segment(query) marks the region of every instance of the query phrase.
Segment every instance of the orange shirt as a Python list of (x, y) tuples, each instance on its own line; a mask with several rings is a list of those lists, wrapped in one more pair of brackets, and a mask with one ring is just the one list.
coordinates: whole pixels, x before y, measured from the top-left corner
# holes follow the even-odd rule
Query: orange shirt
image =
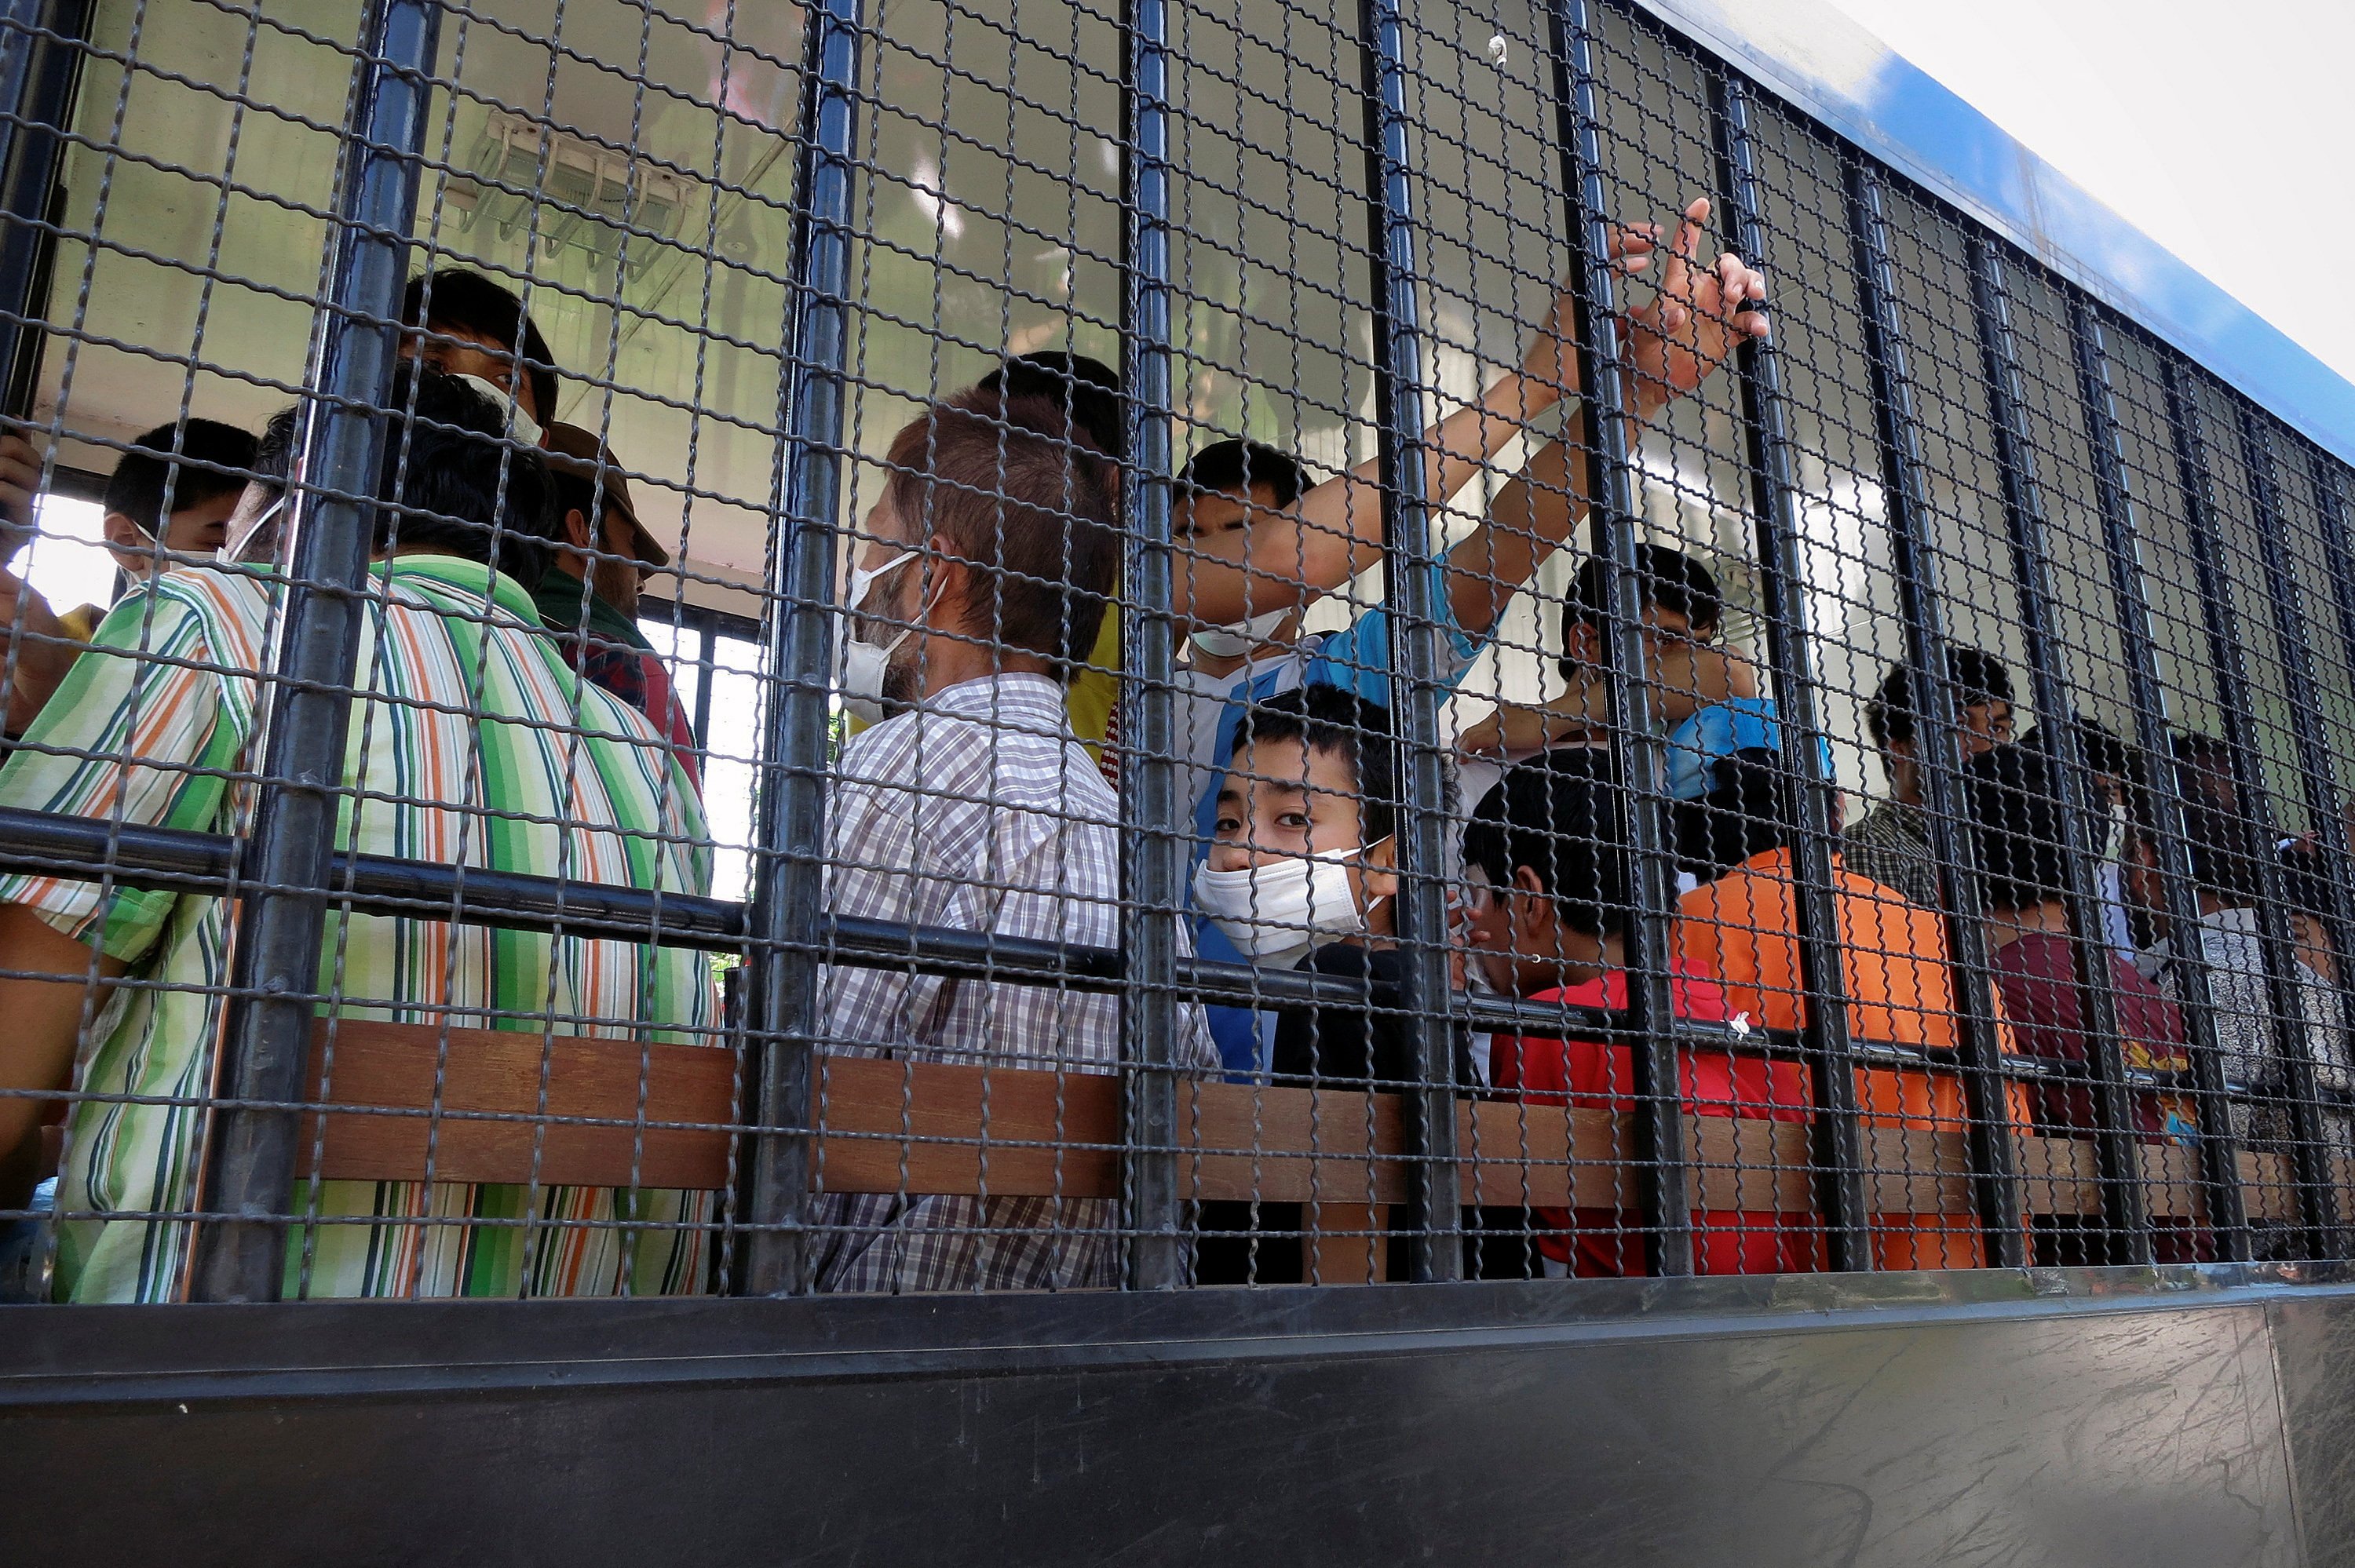
[[(1849, 1007), (1849, 1033), (1859, 1040), (1934, 1049), (1953, 1049), (1958, 1037), (1942, 916), (1907, 901), (1897, 891), (1840, 867), (1835, 861), (1835, 904)], [(1796, 1031), (1805, 1020), (1791, 857), (1786, 848), (1753, 857), (1681, 899), (1676, 938), (1678, 956), (1717, 976), (1730, 1003), (1764, 1028)]]
[[(1835, 910), (1848, 994), (1850, 1034), (1856, 1040), (1942, 1051), (1955, 1049), (1959, 1038), (1943, 916), (1908, 901), (1894, 890), (1842, 867), (1834, 860)], [(1730, 1005), (1766, 1029), (1797, 1031), (1805, 1021), (1791, 855), (1785, 848), (1756, 855), (1681, 899), (1675, 939), (1677, 959), (1716, 974)], [(1875, 1066), (1857, 1072), (1859, 1105), (1866, 1116), (1868, 1160), (1875, 1154), (1870, 1128), (1874, 1125), (1955, 1132), (1968, 1124), (1961, 1081), (1952, 1072)], [(1875, 1218), (1876, 1242), (1883, 1267), (1975, 1266), (1982, 1260), (1974, 1222), (1958, 1216), (1885, 1214)], [(2013, 1046), (1997, 999), (1998, 1028), (2007, 1054)]]

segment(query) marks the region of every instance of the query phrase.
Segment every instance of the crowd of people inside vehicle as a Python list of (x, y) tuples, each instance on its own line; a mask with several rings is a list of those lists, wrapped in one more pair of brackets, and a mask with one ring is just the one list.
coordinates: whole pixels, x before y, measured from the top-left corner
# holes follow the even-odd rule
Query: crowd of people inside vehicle
[[(2186, 735), (2156, 758), (2074, 714), (2014, 736), (2012, 673), (1990, 652), (1955, 646), (1943, 671), (1891, 667), (1864, 712), (1889, 787), (1838, 842), (1832, 895), (1850, 1034), (1919, 1062), (1857, 1073), (1867, 1127), (1962, 1127), (1962, 1014), (1984, 1012), (2009, 1054), (2051, 1067), (2015, 1097), (2019, 1129), (2083, 1139), (2099, 1128), (2087, 985), (2114, 1000), (2139, 1141), (2195, 1146), (2185, 988), (2204, 974), (2243, 1148), (2286, 1148), (2283, 1040), (2300, 1033), (2319, 1085), (2355, 1092), (2349, 1006), (2318, 852), (2257, 835), (2216, 742)], [(368, 602), (339, 796), (338, 850), (698, 895), (710, 884), (698, 745), (667, 666), (636, 624), (641, 589), (671, 558), (634, 505), (629, 467), (593, 431), (556, 419), (561, 375), (517, 297), (483, 275), (443, 269), (411, 283), (383, 426)], [(870, 511), (847, 523), (833, 683), (846, 734), (827, 768), (826, 909), (843, 919), (1115, 948), (1124, 916), (1122, 586), (1130, 408), (1107, 366), (1057, 351), (1021, 355), (924, 409), (892, 439)], [(1375, 464), (1324, 478), (1265, 442), (1204, 444), (1170, 478), (1175, 610), (1188, 636), (1172, 680), (1174, 776), (1192, 858), (1180, 955), (1321, 977), (1317, 1003), (1180, 1004), (1167, 1060), (1200, 1078), (1376, 1092), (1424, 1077), (1399, 915), (1405, 794), (1390, 706), (1396, 609), (1349, 594), (1383, 551), (1383, 498)], [(1645, 714), (1614, 716), (1608, 668), (1622, 574), (1590, 557), (1558, 605), (1562, 695), (1498, 711), (1464, 734), (1448, 828), (1455, 984), (1465, 991), (1587, 1009), (1624, 1010), (1637, 883), (1621, 723), (1662, 740), (1673, 909), (1666, 994), (1675, 1019), (1729, 1039), (1679, 1046), (1680, 1096), (1693, 1116), (1804, 1123), (1815, 1107), (1806, 1064), (1731, 1041), (1806, 1025), (1795, 849), (1829, 753), (1798, 756), (1750, 657), (1726, 641), (1727, 597), (1698, 555), (1652, 541), (1635, 558)], [(186, 418), (131, 442), (106, 489), (104, 532), (126, 588), (113, 606), (58, 609), (4, 572), (8, 747), (0, 807), (237, 835), (250, 828), (304, 421), (289, 407), (257, 434)], [(23, 871), (1, 878), (0, 1216), (50, 1191), (59, 1299), (177, 1298), (234, 969), (235, 904), (217, 895)], [(296, 1193), (288, 1272), (313, 1297), (661, 1293), (709, 1288), (714, 1192), (322, 1180)], [(362, 913), (331, 922), (320, 1005), (349, 1017), (717, 1045), (722, 1011), (710, 964), (684, 947)], [(1567, 295), (1532, 332), (1524, 363), (1424, 434), (1425, 492), (1451, 502), (1526, 435), (1526, 459), (1431, 572), (1443, 694), (1490, 648), (1508, 609), (1584, 518), (1585, 416)], [(840, 1292), (1106, 1287), (1119, 1280), (1119, 1205), (1105, 1198), (826, 1193), (813, 1217), (815, 1287)], [(1112, 992), (878, 962), (828, 964), (819, 980), (822, 1048), (850, 1054), (1110, 1074), (1122, 1063), (1122, 1002)], [(1675, 227), (1620, 229), (1617, 264), (1662, 273), (1656, 298), (1623, 321), (1631, 437), (1767, 330), (1764, 279), (1731, 253), (1702, 263), (1700, 201)], [(1630, 1043), (1456, 1029), (1448, 1069), (1457, 1092), (1610, 1113), (1636, 1109)], [(1646, 1269), (1642, 1217), (1626, 1203), (1467, 1211), (1467, 1262), (1481, 1276), (1632, 1275)], [(1205, 1285), (1318, 1278), (1302, 1204), (1202, 1203), (1195, 1275)], [(1692, 1215), (1701, 1273), (1785, 1272), (1823, 1266), (1817, 1222), (1749, 1199)], [(1972, 1266), (1985, 1260), (1975, 1222), (1936, 1214), (1896, 1217), (1875, 1232), (1881, 1267)], [(2171, 921), (2157, 876), (2161, 768), (2182, 780), (2199, 929)], [(2079, 931), (2062, 814), (2070, 766), (2109, 838), (2094, 847), (2098, 932)], [(2303, 1032), (2275, 1030), (2259, 892), (2286, 889)], [(1981, 906), (1960, 908), (1924, 786), (1951, 767)], [(32, 446), (0, 435), (0, 513), (21, 541), (42, 468)], [(2099, 1221), (2037, 1218), (2039, 1262), (2100, 1261)], [(1949, 948), (1954, 918), (1984, 921), (1991, 969), (1965, 974)], [(2190, 1220), (2162, 1220), (2162, 1261), (2210, 1255)], [(1355, 611), (1337, 630), (1305, 630), (1310, 609), (1336, 596)], [(1934, 678), (1959, 724), (1933, 735), (1921, 697)], [(1562, 401), (1578, 403), (1559, 438), (1538, 440), (1533, 422)]]

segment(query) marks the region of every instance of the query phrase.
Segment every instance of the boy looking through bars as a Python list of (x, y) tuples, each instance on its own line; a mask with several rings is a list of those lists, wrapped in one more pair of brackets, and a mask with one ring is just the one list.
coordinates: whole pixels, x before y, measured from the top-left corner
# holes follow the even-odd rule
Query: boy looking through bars
[[(1228, 1010), (1254, 1032), (1244, 1054), (1267, 1064), (1279, 1082), (1348, 1091), (1396, 1090), (1422, 1080), (1399, 1002), (1405, 969), (1395, 938), (1397, 788), (1394, 748), (1385, 709), (1336, 685), (1309, 684), (1273, 698), (1244, 715), (1231, 763), (1215, 789), (1213, 838), (1194, 883), (1196, 903), (1231, 949), (1267, 969), (1296, 969), (1346, 982), (1359, 992), (1355, 1002), (1269, 1011)], [(1351, 1277), (1354, 1266), (1330, 1237), (1320, 1242), (1314, 1260), (1304, 1256), (1304, 1229), (1356, 1228), (1375, 1212), (1369, 1192), (1350, 1192), (1346, 1174), (1319, 1202), (1333, 1208), (1311, 1226), (1298, 1203), (1204, 1204), (1198, 1283), (1275, 1283)], [(1466, 1039), (1455, 1033), (1455, 1082), (1475, 1082)], [(1342, 1097), (1324, 1113), (1340, 1118), (1362, 1118), (1362, 1107)], [(1392, 1251), (1391, 1271), (1404, 1264), (1403, 1250)], [(1381, 1272), (1360, 1261), (1355, 1276)]]
[[(1100, 948), (1120, 944), (1121, 846), (1118, 800), (1069, 725), (1063, 679), (1093, 643), (1115, 580), (1120, 546), (1109, 467), (1053, 402), (974, 390), (932, 408), (893, 439), (884, 491), (866, 520), (844, 603), (841, 686), (869, 692), (884, 717), (844, 746), (828, 812), (827, 906), (837, 916)], [(1118, 1282), (1117, 1204), (1098, 1198), (828, 1194), (820, 1207), (816, 1287), (831, 1292), (1109, 1287)], [(1121, 1058), (1121, 999), (1054, 985), (953, 979), (895, 969), (842, 965), (825, 969), (826, 1038), (832, 1049), (894, 1057), (1112, 1073)], [(1199, 1007), (1185, 1005), (1170, 1055), (1180, 1067), (1216, 1068)]]
[[(2061, 803), (2051, 761), (2045, 753), (2006, 743), (1972, 757), (1964, 768), (1964, 805), (1981, 865), (1992, 969), (2019, 1053), (2057, 1067), (2060, 1075), (2029, 1086), (2035, 1130), (2048, 1137), (2086, 1138), (2103, 1130), (2092, 1077), (2094, 1046), (2085, 1022), (2078, 943), (2070, 929)], [(2174, 1002), (2097, 936), (2094, 946), (2081, 949), (2115, 996), (2126, 1066), (2167, 1075), (2189, 1070), (2183, 1020)], [(2109, 1260), (2097, 1216), (2036, 1215), (2032, 1251), (2039, 1266), (2099, 1264)], [(2144, 1143), (2173, 1142), (2188, 1148), (2197, 1139), (2196, 1120), (2182, 1097), (2138, 1088), (2128, 1093), (2133, 1136)], [(2187, 1219), (2152, 1219), (2157, 1262), (2198, 1262), (2207, 1251), (2207, 1238)]]
[[(1842, 845), (1849, 868), (1896, 890), (1923, 907), (1943, 910), (1942, 876), (1932, 843), (1918, 733), (1917, 668), (1908, 662), (1891, 665), (1865, 709), (1866, 727), (1881, 755), (1891, 794), (1845, 830)], [(1968, 646), (1948, 645), (1946, 677), (1954, 694), (1961, 747), (1966, 759), (2013, 740), (2013, 684), (2008, 669), (1992, 655)]]
[[(1510, 769), (1476, 808), (1465, 837), (1465, 876), (1470, 888), (1470, 944), (1498, 990), (1531, 1000), (1620, 1012), (1627, 1005), (1625, 944), (1631, 903), (1625, 844), (1620, 841), (1620, 792), (1606, 751), (1560, 751)], [(1636, 1110), (1631, 1051), (1627, 1044), (1498, 1034), (1490, 1046), (1492, 1083), (1530, 1100), (1625, 1114)], [(1803, 1122), (1809, 1115), (1808, 1082), (1803, 1066), (1679, 1044), (1677, 1052), (1680, 1094), (1690, 1115)], [(1702, 1274), (1795, 1272), (1817, 1266), (1811, 1218), (1766, 1211), (1695, 1211), (1695, 1265)], [(1640, 1218), (1625, 1210), (1538, 1211), (1536, 1245), (1547, 1275), (1641, 1275), (1646, 1260)], [(1714, 978), (1681, 952), (1671, 961), (1670, 995), (1675, 1018), (1699, 1022), (1727, 1022), (1733, 1012)]]
[(542, 432), (559, 524), (549, 565), (533, 589), (534, 604), (579, 673), (643, 713), (677, 747), (691, 776), (696, 776), (696, 738), (666, 666), (637, 625), (636, 615), (645, 579), (671, 557), (638, 519), (626, 478), (611, 449), (586, 429), (557, 421)]

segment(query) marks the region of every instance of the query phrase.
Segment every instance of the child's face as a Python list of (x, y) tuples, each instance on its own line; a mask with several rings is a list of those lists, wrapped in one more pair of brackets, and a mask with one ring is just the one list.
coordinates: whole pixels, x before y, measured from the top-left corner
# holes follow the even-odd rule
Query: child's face
[(1369, 846), (1364, 843), (1362, 808), (1357, 779), (1347, 757), (1338, 751), (1307, 748), (1296, 738), (1249, 743), (1238, 750), (1217, 797), (1213, 842), (1207, 859), (1214, 871), (1240, 871), (1290, 857), (1346, 856), (1352, 892), (1361, 913), (1396, 889), (1391, 841)]
[[(1644, 659), (1662, 721), (1675, 726), (1702, 706), (1724, 699), (1726, 683), (1724, 652), (1713, 645), (1717, 628), (1696, 629), (1686, 614), (1655, 605), (1646, 608), (1643, 630)], [(1596, 670), (1608, 666), (1608, 651), (1604, 628), (1581, 621), (1571, 628), (1566, 653), (1579, 663)]]
[(1491, 883), (1480, 866), (1467, 866), (1468, 942), (1495, 988), (1510, 994), (1525, 995), (1588, 979), (1595, 972), (1589, 960), (1600, 952), (1600, 939), (1570, 929), (1558, 918), (1556, 904), (1529, 868), (1517, 868), (1513, 882), (1500, 887)]
[(1247, 494), (1241, 490), (1184, 497), (1172, 505), (1171, 535), (1179, 547), (1173, 555), (1173, 604), (1181, 614), (1193, 600), (1192, 573), (1199, 559), (1231, 567), (1248, 558), (1251, 530), (1280, 511), (1273, 485), (1252, 485)]

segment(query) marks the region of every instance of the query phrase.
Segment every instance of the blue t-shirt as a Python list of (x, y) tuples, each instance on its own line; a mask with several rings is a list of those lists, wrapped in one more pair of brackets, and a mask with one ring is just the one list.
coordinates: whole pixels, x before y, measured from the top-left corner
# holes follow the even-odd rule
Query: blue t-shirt
[[(1675, 727), (1667, 737), (1668, 793), (1673, 800), (1699, 800), (1710, 792), (1717, 762), (1743, 751), (1765, 750), (1779, 753), (1782, 748), (1780, 726), (1771, 699), (1739, 698), (1700, 708)], [(1819, 765), (1826, 779), (1834, 776), (1829, 745), (1819, 738)]]
[[(1250, 707), (1309, 683), (1334, 686), (1386, 708), (1389, 700), (1390, 609), (1385, 603), (1364, 609), (1344, 630), (1304, 638), (1289, 656), (1239, 680), (1230, 693), (1219, 722), (1209, 779), (1195, 808), (1199, 860), (1214, 834), (1216, 794), (1232, 759), (1235, 737)], [(1448, 662), (1441, 673), (1441, 686), (1451, 690), (1476, 662), (1486, 639), (1476, 639), (1455, 623), (1442, 567), (1434, 564), (1434, 599), (1440, 608), (1439, 627), (1444, 636)]]
[[(1251, 706), (1311, 683), (1337, 687), (1386, 708), (1389, 700), (1390, 612), (1387, 604), (1364, 609), (1344, 630), (1303, 639), (1294, 654), (1237, 681), (1220, 715), (1209, 776), (1196, 807), (1196, 862), (1205, 858), (1215, 832), (1217, 794), (1232, 760), (1236, 736)], [(1209, 1029), (1230, 1078), (1246, 1078), (1266, 1072), (1267, 1019), (1259, 1010), (1211, 1003), (1205, 1008)], [(1475, 639), (1455, 623), (1445, 588), (1444, 568), (1433, 564), (1434, 593), (1450, 662), (1442, 673), (1442, 685), (1453, 689), (1476, 659), (1485, 639)], [(1249, 961), (1206, 917), (1196, 918), (1196, 952), (1205, 960)]]

